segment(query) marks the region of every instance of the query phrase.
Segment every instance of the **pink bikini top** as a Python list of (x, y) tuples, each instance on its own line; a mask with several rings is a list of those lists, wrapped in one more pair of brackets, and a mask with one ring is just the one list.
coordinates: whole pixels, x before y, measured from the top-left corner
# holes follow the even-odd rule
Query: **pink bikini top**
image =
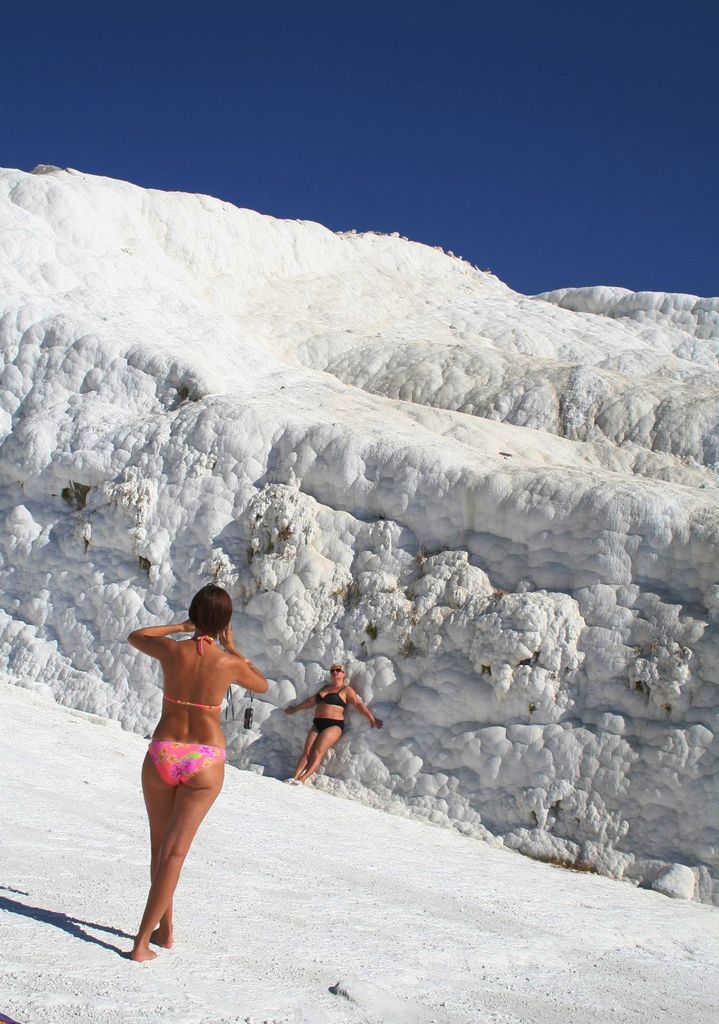
[(202, 647), (204, 640), (210, 644), (214, 644), (215, 642), (214, 638), (208, 635), (202, 635), (198, 637), (197, 636), (196, 640), (198, 647), (198, 653), (201, 657), (203, 655), (203, 651)]
[[(206, 705), (189, 701), (173, 698), (163, 693), (163, 699), (179, 705), (192, 707), (207, 710), (220, 710), (222, 705)], [(203, 654), (202, 646), (204, 641), (210, 644), (215, 644), (214, 638), (208, 635), (202, 635), (196, 638), (198, 653), (201, 657)]]

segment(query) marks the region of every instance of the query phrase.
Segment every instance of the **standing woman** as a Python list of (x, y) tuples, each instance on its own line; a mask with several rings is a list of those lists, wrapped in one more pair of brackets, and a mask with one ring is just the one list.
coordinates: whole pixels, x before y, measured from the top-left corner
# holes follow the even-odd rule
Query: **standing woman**
[(353, 688), (346, 684), (346, 673), (342, 664), (333, 664), (330, 669), (330, 682), (321, 688), (316, 695), (308, 698), (296, 706), (289, 706), (284, 710), (289, 715), (316, 705), (316, 713), (293, 777), (287, 780), (290, 784), (300, 785), (306, 782), (315, 774), (324, 757), (340, 738), (344, 730), (345, 722), (345, 711), (347, 704), (354, 706), (369, 720), (371, 728), (380, 728), (382, 723), (363, 702)]
[[(161, 718), (155, 730), (142, 767), (142, 785), (150, 826), (151, 854), (151, 884), (146, 907), (129, 957), (137, 962), (156, 958), (148, 943), (170, 948), (173, 942), (173, 896), (186, 855), (202, 821), (221, 790), (224, 778), (225, 739), (218, 720), (222, 697), (231, 682), (260, 694), (268, 691), (267, 679), (235, 647), (231, 626), (232, 602), (226, 590), (211, 584), (198, 591), (192, 599), (187, 620), (179, 624), (141, 628), (131, 633), (127, 641), (141, 652), (159, 660), (163, 671), (163, 704)], [(177, 642), (167, 638), (174, 633), (193, 633), (192, 638)]]

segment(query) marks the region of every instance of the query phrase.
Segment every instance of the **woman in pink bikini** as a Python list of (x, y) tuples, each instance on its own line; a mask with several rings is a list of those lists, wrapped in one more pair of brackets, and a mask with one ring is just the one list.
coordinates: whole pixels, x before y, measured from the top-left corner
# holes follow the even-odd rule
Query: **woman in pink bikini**
[[(200, 824), (223, 787), (226, 742), (218, 720), (223, 695), (231, 682), (258, 693), (267, 692), (268, 682), (253, 664), (236, 650), (231, 628), (232, 602), (228, 593), (216, 585), (207, 585), (192, 598), (188, 620), (180, 624), (142, 628), (131, 633), (127, 640), (134, 647), (161, 662), (164, 683), (162, 712), (142, 767), (142, 785), (150, 826), (151, 852), (151, 885), (145, 910), (129, 957), (137, 962), (156, 958), (149, 943), (169, 948), (173, 941), (173, 896), (184, 861)], [(177, 642), (167, 638), (174, 633), (193, 633), (192, 638)]]

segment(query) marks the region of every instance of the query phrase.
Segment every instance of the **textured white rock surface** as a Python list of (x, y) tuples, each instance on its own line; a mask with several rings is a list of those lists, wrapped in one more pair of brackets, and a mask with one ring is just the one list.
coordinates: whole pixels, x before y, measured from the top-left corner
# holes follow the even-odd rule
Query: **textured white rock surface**
[(687, 866), (680, 864), (674, 864), (660, 875), (651, 885), (654, 890), (670, 897), (691, 900), (694, 894), (696, 880), (693, 872)]
[(692, 868), (697, 900), (716, 899), (717, 855), (718, 504), (717, 301), (629, 294), (606, 288), (528, 298), (454, 257), (396, 237), (332, 233), (316, 223), (278, 221), (202, 196), (160, 193), (67, 170), (41, 173), (0, 172), (0, 403), (0, 552), (4, 598), (0, 624), (0, 657), (11, 675), (69, 705), (149, 734), (161, 707), (155, 668), (123, 643), (132, 627), (182, 616), (196, 587), (215, 578), (232, 592), (240, 641), (273, 681), (249, 734), (228, 722), (228, 743), (235, 763), (287, 773), (309, 721), (283, 715), (281, 705), (316, 689), (332, 659), (346, 660), (353, 682), (386, 723), (372, 733), (355, 716), (320, 785), (358, 800), (503, 842), (515, 849), (650, 884), (676, 862)]

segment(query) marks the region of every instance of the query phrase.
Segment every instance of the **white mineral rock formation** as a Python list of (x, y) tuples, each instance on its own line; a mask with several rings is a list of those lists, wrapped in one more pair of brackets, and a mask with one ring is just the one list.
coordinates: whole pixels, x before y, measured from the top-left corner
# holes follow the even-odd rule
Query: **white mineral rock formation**
[(675, 864), (661, 874), (652, 885), (653, 889), (673, 898), (679, 898), (689, 900), (693, 897), (695, 885), (695, 876), (691, 869), (681, 864)]
[(1, 516), (0, 553), (4, 599), (0, 622), (1, 668), (62, 702), (149, 734), (161, 708), (156, 668), (123, 642), (137, 625), (177, 619), (200, 584), (216, 579), (233, 593), (239, 641), (273, 681), (247, 734), (239, 716), (226, 727), (233, 761), (285, 774), (295, 759), (309, 721), (283, 715), (281, 706), (316, 690), (332, 659), (346, 660), (352, 681), (386, 723), (371, 733), (357, 716), (327, 767), (323, 786), (356, 799), (502, 842), (520, 851), (630, 879), (688, 898), (715, 901), (719, 838), (717, 788), (719, 357), (719, 301), (595, 287), (526, 298), (454, 256), (397, 237), (331, 232), (316, 223), (277, 221), (203, 196), (155, 192), (45, 165), (38, 174), (0, 171)]

